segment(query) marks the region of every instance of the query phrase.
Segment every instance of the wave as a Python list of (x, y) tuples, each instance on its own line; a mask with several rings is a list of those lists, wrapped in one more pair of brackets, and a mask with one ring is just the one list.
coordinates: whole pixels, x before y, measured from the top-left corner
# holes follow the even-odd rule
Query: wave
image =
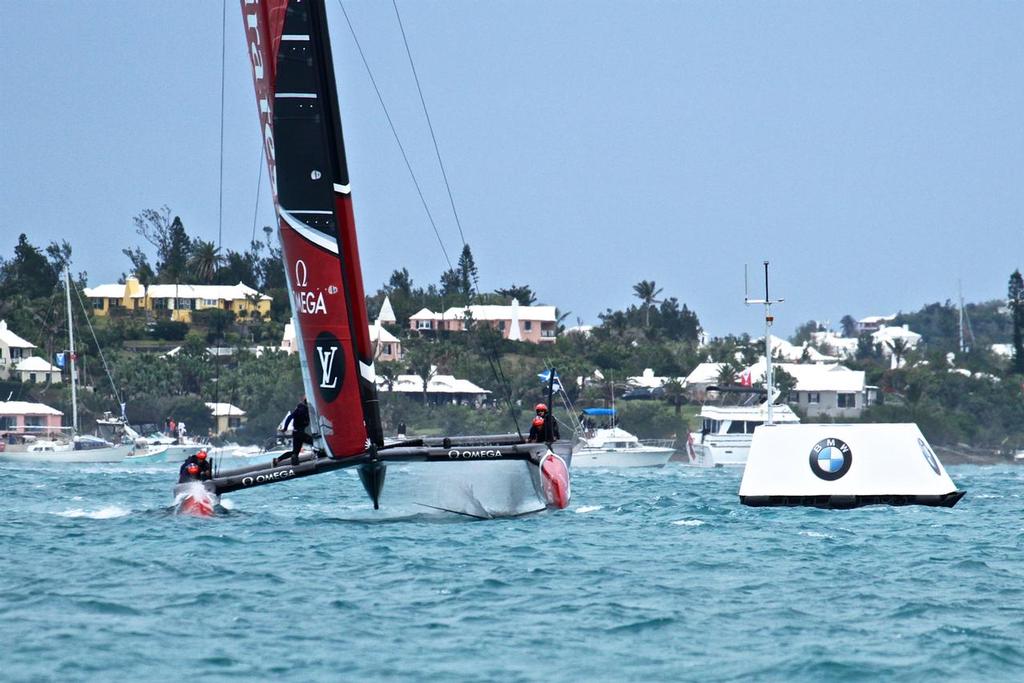
[(695, 527), (704, 525), (706, 523), (704, 521), (695, 519), (684, 519), (680, 520), (676, 520), (671, 522), (672, 525), (681, 526)]
[(583, 514), (598, 511), (604, 508), (600, 505), (585, 505), (577, 508), (573, 511), (579, 514)]
[(132, 510), (115, 505), (110, 505), (96, 510), (87, 510), (80, 508), (72, 508), (61, 512), (53, 513), (59, 516), (70, 518), (109, 519), (117, 518), (126, 516), (130, 514)]

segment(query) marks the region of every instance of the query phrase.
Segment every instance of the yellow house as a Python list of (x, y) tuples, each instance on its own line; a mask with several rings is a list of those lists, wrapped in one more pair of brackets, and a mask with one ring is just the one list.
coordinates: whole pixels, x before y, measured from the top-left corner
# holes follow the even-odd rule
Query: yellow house
[(207, 402), (206, 405), (214, 418), (215, 422), (214, 431), (216, 435), (220, 435), (226, 432), (236, 430), (247, 420), (245, 411), (229, 403), (219, 403)]
[(85, 294), (91, 300), (95, 316), (104, 316), (121, 311), (145, 310), (154, 313), (165, 315), (173, 320), (190, 323), (193, 311), (214, 308), (233, 311), (239, 318), (268, 317), (273, 299), (240, 282), (236, 285), (157, 284), (143, 287), (134, 276), (127, 278), (125, 284), (100, 285), (95, 288), (85, 288)]

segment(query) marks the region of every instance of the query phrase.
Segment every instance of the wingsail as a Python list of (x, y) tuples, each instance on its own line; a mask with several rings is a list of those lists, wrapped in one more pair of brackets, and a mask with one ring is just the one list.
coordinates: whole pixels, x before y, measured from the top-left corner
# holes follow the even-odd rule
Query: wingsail
[(325, 12), (322, 2), (290, 2), (286, 0), (241, 0), (264, 144), (279, 222), (278, 227), (303, 373), (321, 447), (330, 458), (345, 459), (365, 453), (369, 447), (383, 445), (354, 219)]

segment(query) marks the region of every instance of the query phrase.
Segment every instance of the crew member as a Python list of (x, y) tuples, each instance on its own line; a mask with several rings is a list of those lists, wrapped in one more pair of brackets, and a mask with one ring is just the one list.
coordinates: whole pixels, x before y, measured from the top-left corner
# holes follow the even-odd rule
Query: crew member
[(528, 442), (534, 443), (538, 443), (543, 441), (545, 421), (543, 417), (538, 416), (533, 419), (528, 438)]
[(547, 405), (543, 403), (538, 403), (535, 407), (536, 415), (543, 420), (545, 427), (543, 437), (540, 441), (549, 442), (560, 440), (560, 435), (558, 425), (553, 415), (549, 415)]
[(202, 449), (195, 454), (195, 458), (199, 467), (200, 477), (203, 481), (213, 479), (212, 463), (205, 449)]
[(181, 466), (179, 474), (179, 483), (186, 483), (196, 481), (200, 481), (200, 468), (197, 463), (186, 460)]
[(281, 431), (286, 432), (290, 423), (292, 427), (292, 448), (290, 452), (275, 458), (273, 462), (275, 466), (287, 456), (291, 456), (291, 465), (296, 467), (299, 463), (299, 454), (304, 443), (313, 444), (312, 437), (305, 432), (310, 423), (308, 404), (306, 398), (303, 396), (294, 410), (287, 416)]

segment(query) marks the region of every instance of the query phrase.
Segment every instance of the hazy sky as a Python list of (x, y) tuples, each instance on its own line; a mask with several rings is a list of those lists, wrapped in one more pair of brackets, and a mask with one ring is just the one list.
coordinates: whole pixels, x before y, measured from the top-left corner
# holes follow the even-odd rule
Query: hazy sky
[[(483, 289), (529, 282), (541, 298), (591, 323), (604, 308), (630, 304), (632, 283), (648, 278), (696, 310), (710, 334), (759, 330), (760, 312), (742, 306), (742, 267), (772, 260), (779, 332), (788, 336), (802, 321), (895, 312), (956, 296), (958, 278), (968, 301), (1004, 297), (1009, 272), (1024, 265), (1024, 10), (1022, 2), (512, 2), (400, 0), (399, 5), (466, 234), (477, 258)], [(120, 249), (138, 242), (130, 219), (143, 208), (169, 205), (192, 233), (216, 241), (218, 229), (222, 2), (0, 2), (0, 254), (9, 255), (20, 231), (39, 244), (67, 238), (92, 283), (112, 281), (130, 266)], [(366, 285), (372, 292), (396, 267), (407, 266), (418, 284), (435, 281), (446, 266), (336, 1), (327, 0)], [(453, 259), (461, 247), (390, 1), (347, 3), (348, 10)], [(260, 154), (258, 123), (238, 1), (227, 2), (223, 245), (240, 250), (252, 235)], [(265, 177), (257, 224), (274, 221)]]

